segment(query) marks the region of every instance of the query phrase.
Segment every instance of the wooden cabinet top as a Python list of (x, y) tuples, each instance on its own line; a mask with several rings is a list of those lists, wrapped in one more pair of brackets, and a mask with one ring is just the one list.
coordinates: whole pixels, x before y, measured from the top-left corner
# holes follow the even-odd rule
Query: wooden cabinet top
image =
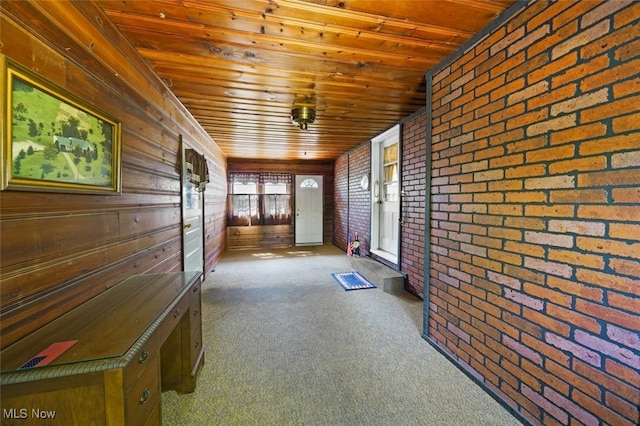
[[(81, 369), (85, 372), (87, 368), (99, 370), (121, 366), (129, 361), (126, 355), (135, 353), (139, 345), (144, 344), (179, 301), (200, 276), (201, 272), (178, 272), (174, 273), (139, 275), (132, 276), (8, 347), (0, 352), (1, 370), (1, 380), (2, 384), (20, 381), (19, 375), (49, 375), (45, 372), (53, 367), (68, 366), (68, 370)], [(19, 368), (55, 343), (74, 341), (74, 343), (47, 366), (26, 368)]]

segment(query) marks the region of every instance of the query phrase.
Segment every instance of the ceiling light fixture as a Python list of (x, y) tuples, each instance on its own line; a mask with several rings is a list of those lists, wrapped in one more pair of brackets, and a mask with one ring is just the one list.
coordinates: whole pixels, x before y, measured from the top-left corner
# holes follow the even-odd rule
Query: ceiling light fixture
[(314, 109), (310, 107), (305, 106), (301, 107), (293, 108), (291, 112), (291, 117), (293, 124), (297, 125), (301, 130), (307, 130), (307, 125), (314, 122), (315, 117), (316, 113)]

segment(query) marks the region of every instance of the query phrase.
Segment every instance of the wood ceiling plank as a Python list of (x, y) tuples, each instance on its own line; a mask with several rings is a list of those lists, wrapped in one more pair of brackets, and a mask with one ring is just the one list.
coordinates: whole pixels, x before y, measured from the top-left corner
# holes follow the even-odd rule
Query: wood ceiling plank
[[(305, 152), (318, 159), (333, 159), (424, 107), (425, 73), (439, 63), (511, 5), (516, 0), (410, 0), (402, 1), (340, 0), (140, 0), (96, 0), (98, 4), (167, 86), (180, 100), (229, 158), (309, 159)], [(302, 131), (292, 124), (289, 116), (291, 108), (300, 105), (314, 106), (318, 114), (309, 131)]]

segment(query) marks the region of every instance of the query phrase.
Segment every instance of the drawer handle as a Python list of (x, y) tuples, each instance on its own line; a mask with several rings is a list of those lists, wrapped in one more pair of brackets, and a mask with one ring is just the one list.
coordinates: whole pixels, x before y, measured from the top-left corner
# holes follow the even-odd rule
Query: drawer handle
[(174, 313), (174, 318), (177, 318), (179, 316), (181, 312), (179, 308), (177, 308)]
[(197, 340), (196, 339), (194, 346), (196, 348), (198, 348), (200, 344), (201, 343)]
[(149, 388), (145, 388), (140, 398), (140, 404), (145, 404), (150, 394), (150, 392)]
[(194, 293), (198, 291), (198, 286), (194, 286), (193, 291)]
[(144, 363), (148, 357), (149, 353), (149, 352), (146, 348), (142, 353), (139, 358), (139, 363)]
[(198, 309), (195, 309), (194, 312), (194, 316), (197, 316), (198, 312), (199, 312)]

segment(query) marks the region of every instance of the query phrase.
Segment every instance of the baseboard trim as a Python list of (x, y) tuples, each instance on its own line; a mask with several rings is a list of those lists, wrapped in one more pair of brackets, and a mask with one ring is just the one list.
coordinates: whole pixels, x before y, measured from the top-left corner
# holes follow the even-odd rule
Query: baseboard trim
[(479, 386), (508, 411), (519, 421), (526, 426), (532, 426), (534, 425), (510, 404), (493, 390), (475, 376), (453, 357), (449, 353), (445, 351), (434, 341), (427, 335), (423, 332), (422, 338), (427, 341), (430, 345), (443, 355), (455, 366)]

